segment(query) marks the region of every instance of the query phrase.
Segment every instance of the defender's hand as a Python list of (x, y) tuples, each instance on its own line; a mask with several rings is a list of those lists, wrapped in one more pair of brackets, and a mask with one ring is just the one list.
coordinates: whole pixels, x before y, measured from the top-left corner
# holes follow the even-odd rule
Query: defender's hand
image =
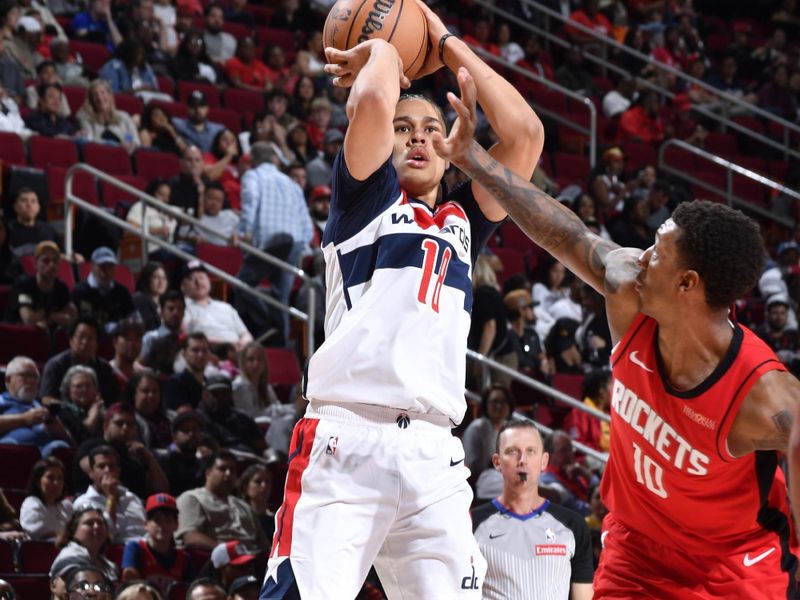
[(456, 97), (453, 93), (448, 93), (448, 100), (455, 110), (458, 116), (447, 138), (443, 138), (439, 133), (433, 133), (433, 145), (437, 154), (459, 166), (465, 163), (473, 143), (473, 138), (477, 122), (476, 99), (476, 88), (474, 80), (466, 68), (461, 67), (458, 72), (458, 76), (461, 98)]
[(414, 79), (418, 79), (435, 72), (444, 65), (439, 56), (439, 42), (443, 35), (447, 34), (448, 30), (437, 14), (427, 6), (425, 2), (421, 0), (415, 0), (427, 22), (428, 32), (428, 50), (425, 61), (418, 71), (414, 76)]

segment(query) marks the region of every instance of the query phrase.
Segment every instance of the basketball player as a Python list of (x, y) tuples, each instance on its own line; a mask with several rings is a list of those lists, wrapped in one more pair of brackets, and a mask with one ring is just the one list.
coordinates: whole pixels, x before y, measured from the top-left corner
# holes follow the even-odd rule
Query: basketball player
[[(440, 183), (448, 163), (436, 154), (431, 145), (433, 133), (446, 133), (441, 110), (423, 97), (400, 98), (401, 84), (408, 85), (396, 49), (376, 39), (344, 52), (326, 49), (335, 85), (352, 87), (347, 107), (350, 122), (342, 149), (335, 159), (330, 211), (322, 246), (326, 261), (327, 303), (324, 343), (310, 360), (306, 393), (310, 407), (293, 432), (284, 502), (276, 516), (276, 530), (262, 598), (354, 598), (373, 563), (389, 598), (479, 598), (486, 564), (471, 533), (469, 510), (472, 498), (462, 444), (450, 431), (464, 416), (465, 351), (470, 319), (472, 266), (483, 243), (506, 214), (485, 190), (468, 182), (455, 190), (443, 191)], [(444, 65), (453, 70), (466, 66), (478, 77), (477, 98), (500, 141), (489, 152), (525, 178), (530, 178), (543, 144), (542, 125), (522, 97), (457, 38), (448, 35), (442, 22), (425, 8), (434, 51), (425, 71)]]
[(612, 428), (610, 457), (602, 484), (602, 496), (610, 511), (603, 524), (604, 549), (595, 579), (595, 598), (723, 599), (795, 598), (797, 559), (789, 552), (790, 528), (786, 488), (776, 454), (787, 451), (790, 426), (800, 392), (800, 384), (756, 335), (737, 324), (728, 307), (756, 284), (765, 252), (757, 225), (741, 213), (720, 204), (698, 201), (681, 204), (657, 232), (655, 244), (645, 251), (622, 248), (591, 233), (573, 213), (485, 153), (470, 137), (475, 121), (474, 101), (468, 92), (463, 103), (451, 94), (450, 101), (459, 112), (459, 124), (447, 139), (435, 136), (436, 152), (452, 161), (488, 191), (532, 239), (604, 296), (613, 340)]
[(592, 596), (593, 559), (590, 533), (582, 516), (564, 507), (552, 504), (538, 494), (539, 476), (548, 463), (549, 455), (544, 451), (542, 439), (533, 422), (528, 419), (512, 419), (504, 424), (496, 438), (496, 449), (492, 459), (493, 465), (503, 476), (503, 490), (501, 495), (473, 511), (474, 534), (489, 565), (481, 594), (485, 600), (519, 600), (555, 598), (570, 598), (574, 600), (590, 600)]

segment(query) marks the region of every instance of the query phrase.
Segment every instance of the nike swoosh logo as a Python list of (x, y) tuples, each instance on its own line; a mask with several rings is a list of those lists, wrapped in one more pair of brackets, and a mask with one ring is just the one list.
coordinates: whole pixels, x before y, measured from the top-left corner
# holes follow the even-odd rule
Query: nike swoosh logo
[(653, 370), (649, 368), (637, 357), (638, 352), (638, 351), (633, 351), (629, 353), (629, 357), (630, 361), (644, 370), (650, 373), (653, 373)]
[(766, 551), (750, 559), (749, 553), (745, 554), (743, 561), (744, 567), (750, 567), (763, 560), (777, 549), (774, 546)]
[(504, 533), (500, 533), (498, 534), (489, 534), (489, 539), (495, 539), (504, 535), (506, 534)]
[(604, 548), (604, 542), (606, 537), (609, 533), (609, 531), (605, 531), (601, 533), (600, 543), (601, 541), (601, 548)]
[(464, 461), (464, 458), (461, 459), (457, 461), (453, 461), (451, 457), (450, 463), (450, 467), (456, 466)]

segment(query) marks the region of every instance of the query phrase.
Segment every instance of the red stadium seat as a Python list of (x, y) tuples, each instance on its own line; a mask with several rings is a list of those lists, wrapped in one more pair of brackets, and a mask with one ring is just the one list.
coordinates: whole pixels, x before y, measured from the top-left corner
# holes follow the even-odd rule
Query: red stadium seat
[(21, 571), (27, 574), (47, 574), (60, 550), (51, 542), (35, 541), (24, 541), (20, 548), (20, 553)]
[(656, 148), (651, 144), (640, 142), (633, 142), (629, 141), (622, 144), (622, 148), (625, 159), (625, 170), (631, 172), (636, 172), (647, 166), (657, 166), (658, 158)]
[[(0, 471), (0, 487), (26, 489), (31, 470), (40, 457), (39, 449), (35, 446), (23, 445), (12, 445), (0, 444), (0, 454), (3, 458), (3, 467)], [(3, 339), (12, 339), (16, 341), (15, 348), (8, 350), (10, 354), (28, 356), (39, 363), (40, 357), (31, 356), (25, 352), (28, 344), (21, 339), (28, 336), (19, 329), (14, 333), (14, 337), (8, 337), (10, 330), (6, 329), (9, 324), (0, 324), (0, 329), (4, 334)], [(21, 348), (24, 344), (26, 348)]]
[(556, 389), (582, 402), (581, 392), (584, 376), (579, 374), (556, 373), (553, 377), (552, 382), (552, 386)]
[(62, 90), (67, 99), (71, 112), (74, 115), (82, 106), (86, 97), (86, 88), (73, 86), (64, 86)]
[(242, 131), (241, 122), (241, 115), (235, 111), (224, 108), (210, 108), (208, 116), (209, 121), (222, 124), (233, 132), (238, 135)]
[(34, 600), (50, 598), (49, 580), (49, 576), (45, 575), (17, 575), (5, 576), (4, 574), (3, 579), (7, 581), (14, 589), (19, 600)]
[(175, 154), (144, 149), (140, 149), (134, 155), (134, 163), (136, 168), (136, 172), (139, 177), (149, 181), (157, 177), (168, 179), (179, 174), (180, 170), (180, 164), (179, 159)]
[(204, 94), (208, 102), (209, 108), (217, 108), (221, 107), (220, 96), (218, 88), (212, 84), (208, 84), (184, 81), (180, 81), (177, 88), (179, 101), (186, 102), (193, 91), (198, 90)]
[[(67, 169), (63, 167), (47, 166), (45, 171), (48, 188), (50, 203), (63, 203), (65, 196), (65, 178)], [(98, 193), (96, 184), (93, 176), (85, 172), (76, 172), (73, 178), (73, 194), (79, 198), (98, 206)]]
[(509, 221), (500, 225), (499, 232), (503, 243), (502, 248), (513, 249), (525, 253), (533, 251), (537, 248), (536, 244), (522, 231), (516, 223)]
[(686, 173), (691, 173), (696, 167), (695, 155), (690, 152), (680, 148), (672, 147), (667, 147), (664, 152), (664, 164), (667, 166)]
[(73, 140), (61, 138), (51, 138), (37, 135), (30, 138), (29, 143), (31, 166), (39, 168), (44, 168), (50, 165), (68, 168), (79, 161), (77, 146)]
[(705, 149), (710, 152), (724, 158), (732, 157), (736, 152), (736, 139), (735, 135), (728, 133), (711, 132), (707, 134), (704, 144)]
[(115, 94), (114, 99), (116, 108), (129, 114), (130, 115), (141, 115), (144, 108), (144, 104), (141, 99), (134, 95), (126, 94)]
[(270, 367), (269, 372), (269, 383), (272, 385), (294, 385), (300, 382), (301, 378), (301, 373), (296, 354), (291, 349), (267, 347), (265, 350)]
[(770, 189), (755, 180), (736, 174), (733, 177), (733, 194), (758, 206), (769, 208), (770, 204), (767, 192)]
[(508, 277), (521, 273), (526, 275), (527, 271), (527, 265), (524, 253), (514, 249), (499, 247), (501, 248), (494, 248), (493, 251), (503, 265), (503, 269), (497, 275), (498, 282), (502, 285)]
[(70, 53), (79, 55), (84, 65), (92, 72), (97, 73), (106, 62), (111, 58), (111, 54), (104, 44), (93, 43), (76, 40), (69, 40), (69, 47)]
[(3, 490), (3, 494), (17, 514), (20, 512), (21, 506), (28, 494), (26, 490), (7, 488)]
[(197, 244), (196, 250), (196, 254), (199, 259), (207, 262), (227, 273), (231, 275), (236, 275), (239, 271), (243, 261), (242, 251), (238, 247), (223, 246), (202, 242)]
[(223, 26), (223, 31), (229, 33), (239, 40), (245, 37), (252, 37), (253, 31), (249, 28), (241, 23), (231, 22), (226, 22)]
[(157, 75), (156, 78), (159, 91), (169, 95), (170, 96), (175, 96), (175, 83), (172, 78), (167, 76)]
[(16, 133), (6, 132), (0, 132), (0, 158), (6, 165), (26, 165), (27, 163), (25, 152), (25, 148), (21, 138)]
[[(114, 277), (115, 281), (127, 288), (129, 292), (134, 293), (135, 289), (135, 281), (133, 276), (128, 267), (121, 263), (116, 265)], [(91, 271), (92, 265), (88, 260), (78, 265), (80, 278), (83, 280), (87, 279)]]
[(264, 95), (260, 93), (252, 91), (234, 88), (226, 88), (223, 93), (223, 101), (226, 108), (241, 113), (257, 113), (263, 110), (265, 105)]
[(585, 185), (590, 172), (590, 167), (588, 157), (559, 152), (555, 152), (553, 157), (556, 174), (562, 178), (568, 178), (581, 185)]
[(267, 27), (256, 27), (257, 45), (262, 47), (267, 46), (277, 45), (283, 48), (287, 53), (295, 50), (295, 42), (292, 33), (289, 31)]
[(255, 22), (257, 26), (267, 27), (270, 25), (274, 9), (266, 6), (258, 6), (254, 4), (246, 4), (243, 9), (253, 16)]
[(4, 540), (0, 540), (0, 573), (12, 573), (15, 571), (12, 545)]
[(93, 143), (87, 143), (83, 149), (84, 160), (88, 164), (110, 175), (132, 175), (132, 171), (130, 157), (128, 153), (123, 147), (105, 144)]

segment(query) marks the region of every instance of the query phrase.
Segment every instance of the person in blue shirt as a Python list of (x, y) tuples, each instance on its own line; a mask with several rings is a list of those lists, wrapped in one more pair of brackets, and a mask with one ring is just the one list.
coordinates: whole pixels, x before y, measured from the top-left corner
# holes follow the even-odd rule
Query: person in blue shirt
[(75, 15), (70, 24), (71, 37), (84, 41), (104, 43), (110, 51), (123, 39), (114, 21), (111, 12), (111, 0), (92, 0), (87, 11), (81, 12)]
[(36, 445), (43, 456), (48, 456), (56, 447), (68, 447), (73, 443), (70, 435), (56, 415), (57, 410), (43, 406), (36, 398), (39, 380), (39, 372), (33, 359), (18, 355), (7, 364), (5, 375), (6, 391), (0, 397), (0, 444)]
[(117, 47), (114, 58), (105, 63), (99, 72), (99, 76), (109, 82), (114, 94), (144, 91), (159, 91), (154, 71), (146, 61), (145, 49), (141, 42), (135, 39), (126, 39)]

